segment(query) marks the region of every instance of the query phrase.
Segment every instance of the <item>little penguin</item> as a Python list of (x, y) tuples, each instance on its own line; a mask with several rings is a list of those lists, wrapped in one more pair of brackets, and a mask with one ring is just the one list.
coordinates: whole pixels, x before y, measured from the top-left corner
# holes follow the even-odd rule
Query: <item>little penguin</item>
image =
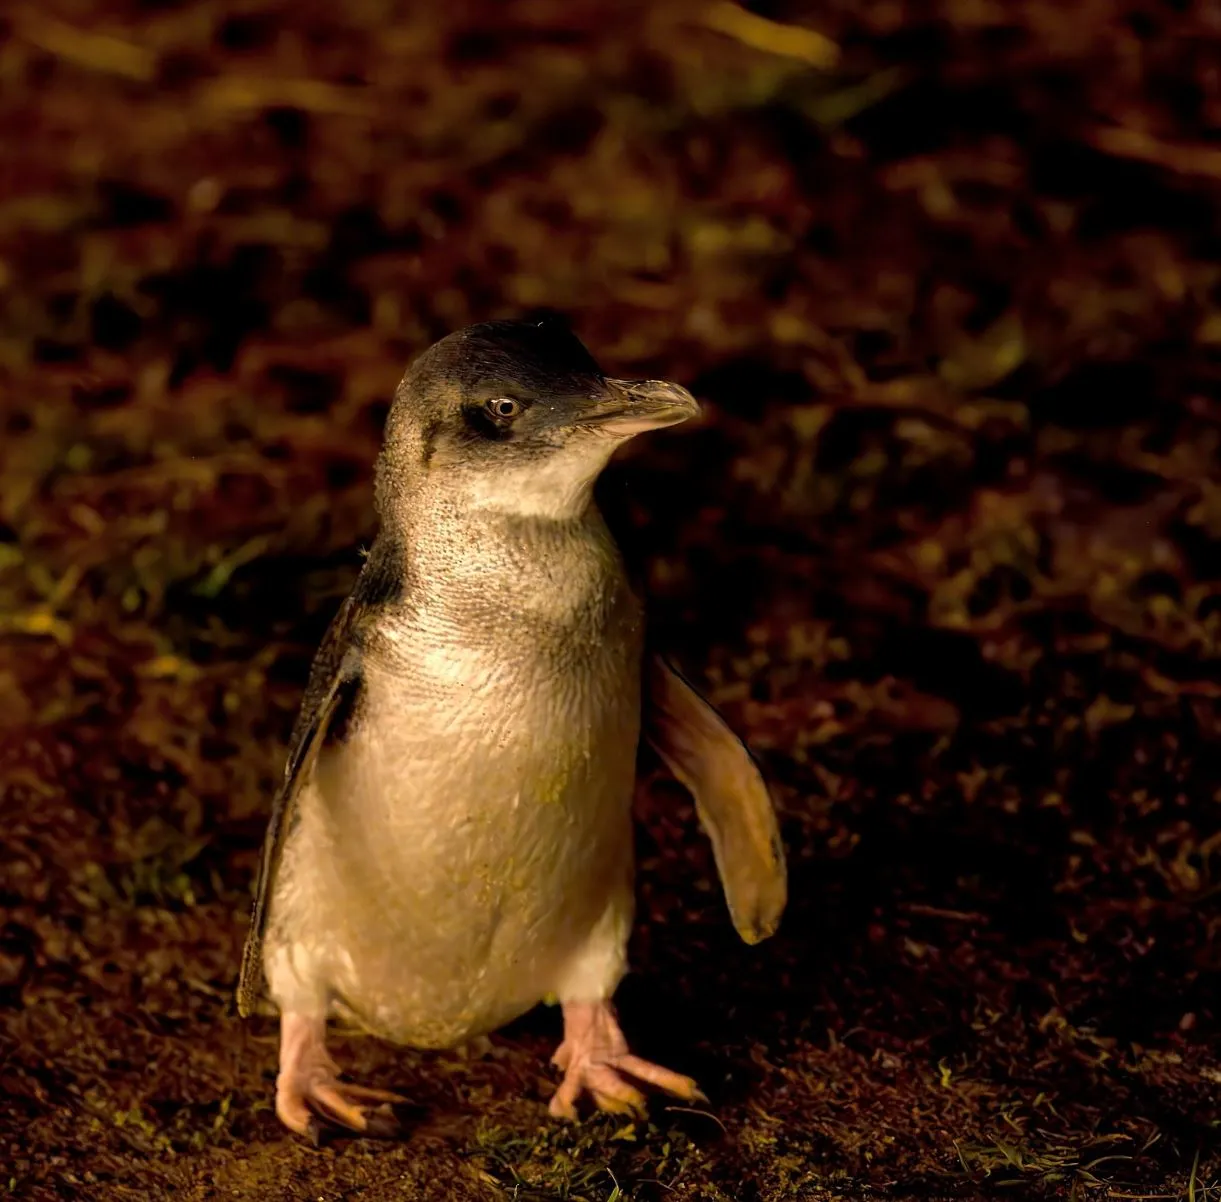
[(684, 1099), (703, 1099), (694, 1080), (630, 1053), (611, 1001), (624, 972), (635, 898), (631, 809), (638, 743), (643, 737), (696, 800), (738, 933), (751, 944), (774, 932), (786, 902), (785, 862), (772, 801), (754, 759), (717, 713), (666, 660), (646, 651), (643, 613), (592, 490), (614, 450), (638, 434), (683, 422), (699, 412), (692, 394), (673, 382), (608, 378), (565, 322), (550, 320), (480, 323), (443, 338), (412, 362), (394, 396), (374, 477), (379, 531), (315, 657), (265, 838), (238, 988), (238, 1011), (245, 1017), (261, 1004), (264, 986), (281, 1019), (275, 1111), (287, 1128), (316, 1140), (329, 1127), (375, 1136), (394, 1133), (396, 1094), (344, 1080), (326, 1048), (327, 1018), (340, 1017), (389, 1042), (421, 1048), (452, 1048), (493, 1031), (545, 1000), (562, 1006), (563, 1038), (553, 1061), (563, 1077), (549, 1104), (554, 1117), (575, 1118), (579, 1101), (613, 1112), (640, 1111), (646, 1085)]

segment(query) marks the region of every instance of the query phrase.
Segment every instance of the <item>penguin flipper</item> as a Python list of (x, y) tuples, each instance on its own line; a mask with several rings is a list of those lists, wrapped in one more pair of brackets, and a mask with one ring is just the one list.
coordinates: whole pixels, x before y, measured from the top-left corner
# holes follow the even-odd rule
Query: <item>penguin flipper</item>
[(359, 645), (352, 639), (354, 610), (358, 610), (350, 598), (337, 614), (316, 657), (298, 721), (292, 735), (283, 780), (275, 796), (263, 844), (249, 929), (243, 951), (237, 994), (238, 1013), (245, 1018), (255, 1011), (263, 973), (262, 950), (271, 898), (285, 843), (296, 817), (296, 804), (303, 784), (309, 780), (324, 745), (333, 737), (337, 717), (352, 715), (361, 689), (361, 656)]
[(773, 803), (761, 774), (749, 751), (712, 706), (661, 655), (650, 655), (646, 663), (643, 734), (676, 779), (691, 792), (701, 824), (710, 838), (733, 924), (743, 940), (751, 945), (775, 933), (788, 897), (785, 859)]

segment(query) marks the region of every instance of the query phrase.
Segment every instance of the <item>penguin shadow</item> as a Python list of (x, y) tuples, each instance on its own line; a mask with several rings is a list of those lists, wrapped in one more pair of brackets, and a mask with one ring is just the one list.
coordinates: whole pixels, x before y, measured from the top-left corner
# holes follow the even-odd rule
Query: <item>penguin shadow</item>
[[(783, 824), (782, 835), (789, 850), (787, 910), (776, 934), (753, 946), (743, 942), (732, 925), (711, 853), (689, 801), (677, 797), (678, 786), (653, 786), (665, 795), (682, 823), (681, 843), (660, 847), (649, 825), (642, 825), (638, 838), (642, 867), (637, 881), (644, 900), (632, 941), (631, 970), (618, 991), (617, 1002), (626, 1034), (636, 1053), (693, 1076), (709, 1099), (709, 1117), (748, 1101), (772, 1070), (788, 1042), (819, 1024), (827, 975), (837, 972), (837, 953), (857, 941), (869, 922), (866, 910), (836, 907), (834, 928), (830, 919), (828, 874), (808, 858), (791, 854), (801, 848), (802, 836), (790, 823)], [(696, 1109), (655, 1098), (650, 1107), (681, 1112)], [(649, 914), (649, 901), (664, 896), (663, 912)], [(667, 844), (676, 833), (667, 823)]]
[[(667, 1099), (651, 1098), (650, 1113), (668, 1114), (700, 1138), (722, 1138), (707, 1126), (724, 1124), (731, 1139), (736, 1117), (753, 1104), (784, 1112), (792, 1073), (809, 1074), (813, 1062), (838, 1072), (845, 1056), (865, 1067), (872, 1056), (907, 1047), (935, 1064), (940, 1050), (958, 1047), (971, 1033), (961, 1014), (970, 1012), (972, 984), (956, 978), (950, 965), (909, 955), (909, 939), (945, 945), (945, 939), (971, 940), (980, 955), (1005, 955), (999, 942), (1021, 922), (1043, 925), (1034, 905), (1024, 919), (994, 911), (971, 933), (937, 917), (919, 917), (922, 897), (934, 896), (985, 847), (940, 830), (935, 813), (912, 825), (882, 811), (863, 817), (852, 853), (831, 849), (805, 814), (791, 814), (781, 823), (788, 864), (788, 906), (776, 934), (753, 946), (743, 943), (732, 925), (708, 844), (687, 801), (676, 796), (677, 787), (656, 786), (677, 824), (647, 824), (640, 834), (642, 866), (637, 879), (643, 903), (632, 942), (632, 970), (617, 995), (623, 1029), (637, 1054), (693, 1076), (709, 1099), (707, 1120), (687, 1115)], [(1017, 848), (1005, 859), (993, 848), (989, 859), (1000, 891), (1010, 882), (1033, 880), (1030, 859)]]

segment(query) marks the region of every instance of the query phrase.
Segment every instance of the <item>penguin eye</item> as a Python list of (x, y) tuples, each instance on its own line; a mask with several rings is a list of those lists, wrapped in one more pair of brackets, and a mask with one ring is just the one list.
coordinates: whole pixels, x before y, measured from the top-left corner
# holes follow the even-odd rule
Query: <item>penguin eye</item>
[(511, 420), (520, 414), (522, 408), (521, 403), (510, 397), (498, 397), (487, 400), (485, 407), (493, 417), (502, 420)]

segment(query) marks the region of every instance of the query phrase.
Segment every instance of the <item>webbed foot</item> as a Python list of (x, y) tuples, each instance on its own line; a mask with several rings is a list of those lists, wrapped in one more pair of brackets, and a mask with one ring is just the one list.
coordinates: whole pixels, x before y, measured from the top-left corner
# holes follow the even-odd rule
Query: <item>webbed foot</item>
[(365, 1087), (340, 1080), (337, 1067), (327, 1053), (325, 1045), (325, 1020), (288, 1013), (282, 1016), (280, 1062), (276, 1091), (276, 1114), (288, 1128), (318, 1143), (326, 1130), (345, 1130), (369, 1137), (392, 1138), (402, 1134), (402, 1128), (391, 1107), (406, 1100), (393, 1092)]
[(645, 1108), (645, 1097), (638, 1084), (646, 1084), (687, 1101), (707, 1101), (693, 1079), (631, 1054), (610, 1001), (565, 1003), (563, 1007), (565, 1033), (563, 1042), (551, 1061), (566, 1074), (548, 1106), (553, 1117), (572, 1119), (577, 1118), (576, 1103), (583, 1094), (589, 1094), (597, 1108), (606, 1112), (642, 1114)]

